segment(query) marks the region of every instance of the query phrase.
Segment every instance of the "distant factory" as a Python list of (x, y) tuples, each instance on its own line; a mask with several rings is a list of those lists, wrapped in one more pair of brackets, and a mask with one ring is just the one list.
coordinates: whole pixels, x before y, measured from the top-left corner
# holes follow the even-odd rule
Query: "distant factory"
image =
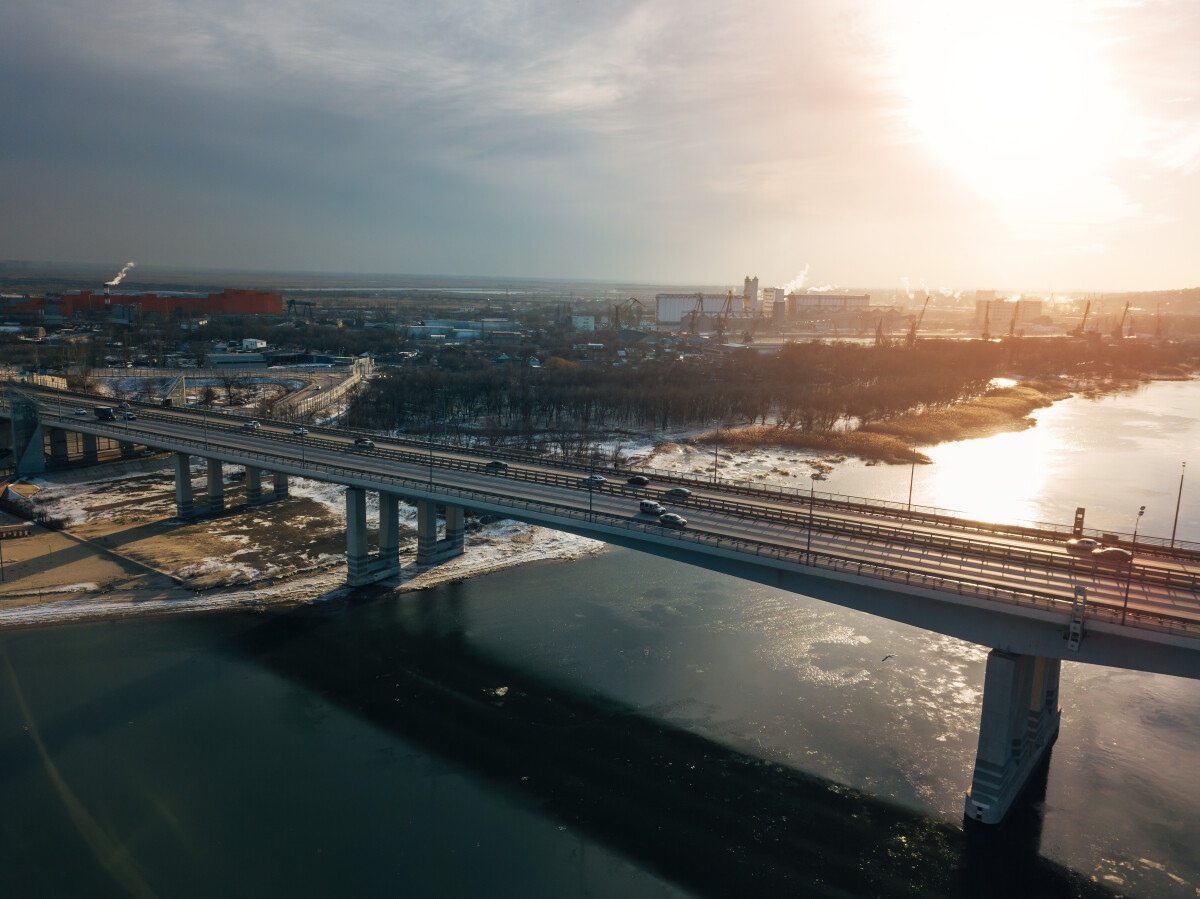
[(143, 316), (166, 318), (173, 316), (182, 317), (201, 315), (283, 315), (284, 298), (278, 293), (251, 290), (229, 289), (206, 295), (160, 295), (152, 293), (112, 295), (106, 287), (103, 293), (82, 292), (40, 297), (18, 296), (0, 297), (0, 313), (6, 317), (42, 319), (52, 321), (106, 314), (119, 321), (134, 321)]

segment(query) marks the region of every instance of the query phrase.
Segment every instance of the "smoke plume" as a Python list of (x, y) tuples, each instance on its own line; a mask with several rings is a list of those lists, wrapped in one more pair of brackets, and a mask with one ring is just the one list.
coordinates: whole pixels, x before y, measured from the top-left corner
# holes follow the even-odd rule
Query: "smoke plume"
[(115, 278), (108, 282), (105, 282), (105, 286), (111, 287), (117, 285), (122, 281), (129, 269), (135, 266), (135, 262), (131, 261), (125, 265), (115, 277)]
[(806, 264), (801, 272), (793, 279), (785, 285), (783, 289), (785, 294), (796, 293), (803, 287), (807, 278), (809, 268), (809, 264)]

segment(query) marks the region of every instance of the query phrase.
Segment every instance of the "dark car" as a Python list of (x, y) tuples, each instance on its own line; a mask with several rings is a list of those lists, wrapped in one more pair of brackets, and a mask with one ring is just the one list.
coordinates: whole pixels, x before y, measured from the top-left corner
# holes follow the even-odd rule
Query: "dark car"
[(1091, 555), (1092, 559), (1098, 563), (1122, 566), (1130, 565), (1133, 559), (1133, 555), (1130, 551), (1115, 547), (1105, 547), (1092, 550)]
[(135, 413), (131, 412), (125, 412), (122, 417), (126, 420), (136, 420), (137, 417)]
[(665, 492), (665, 496), (676, 498), (685, 498), (690, 497), (691, 493), (689, 489), (682, 487), (674, 487), (669, 489)]
[(355, 438), (354, 445), (355, 448), (374, 448), (375, 445), (372, 440), (364, 437)]
[(643, 475), (635, 475), (627, 478), (627, 484), (635, 486), (647, 486), (650, 482), (649, 478)]
[(668, 512), (659, 516), (659, 523), (669, 528), (682, 529), (686, 527), (687, 520), (675, 513)]
[(507, 471), (507, 463), (499, 460), (494, 460), (487, 463), (484, 467), (485, 471), (496, 472)]

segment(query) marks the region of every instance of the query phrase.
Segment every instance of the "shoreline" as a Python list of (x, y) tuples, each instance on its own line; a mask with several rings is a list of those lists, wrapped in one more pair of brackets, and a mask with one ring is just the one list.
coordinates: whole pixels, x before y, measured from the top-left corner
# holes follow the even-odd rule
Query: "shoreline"
[(867, 423), (854, 430), (804, 431), (767, 424), (702, 432), (686, 441), (691, 445), (716, 444), (733, 449), (785, 449), (822, 454), (854, 456), (873, 464), (929, 464), (932, 460), (919, 449), (949, 442), (986, 438), (1002, 433), (1024, 430), (1037, 424), (1030, 416), (1035, 411), (1078, 396), (1094, 397), (1134, 391), (1144, 384), (1159, 380), (1170, 381), (1193, 380), (1191, 376), (1159, 377), (1068, 384), (1057, 381), (1028, 380), (990, 388), (981, 395), (946, 407), (911, 412), (887, 420)]

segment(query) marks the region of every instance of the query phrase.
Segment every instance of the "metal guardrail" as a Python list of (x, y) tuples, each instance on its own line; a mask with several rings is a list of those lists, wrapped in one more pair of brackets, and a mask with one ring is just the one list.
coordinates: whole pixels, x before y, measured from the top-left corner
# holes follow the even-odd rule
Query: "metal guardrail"
[[(691, 528), (678, 530), (608, 512), (584, 510), (557, 503), (444, 484), (432, 484), (424, 479), (374, 472), (305, 459), (301, 476), (352, 484), (368, 481), (374, 488), (401, 494), (436, 492), (441, 499), (456, 498), (466, 507), (480, 504), (629, 531), (645, 533), (713, 549), (800, 567), (820, 568), (856, 576), (1000, 602), (1023, 607), (1034, 607), (1070, 615), (1075, 598), (1048, 592), (1013, 588), (974, 579), (930, 574), (903, 566), (885, 564)], [(128, 427), (89, 420), (89, 425), (110, 432), (103, 435), (118, 440), (157, 438), (158, 443), (186, 447), (198, 455), (218, 450), (242, 460), (253, 459), (269, 471), (282, 465), (297, 468), (297, 458), (236, 447), (217, 447), (187, 438), (129, 433)], [(1125, 625), (1191, 637), (1200, 637), (1200, 621), (1130, 609), (1123, 611)], [(425, 465), (425, 457), (406, 451), (388, 451), (358, 458), (402, 456), (397, 460)], [(1088, 600), (1089, 618), (1115, 616), (1123, 610)], [(444, 458), (434, 467), (481, 470), (485, 464)], [(289, 445), (304, 438), (287, 439), (289, 435), (271, 434)], [(645, 494), (622, 485), (613, 485), (636, 496)], [(215, 430), (238, 430), (238, 426), (217, 424)], [(77, 422), (73, 417), (55, 416), (60, 421)], [(566, 478), (575, 486), (578, 478)]]
[[(1047, 523), (1032, 523), (1025, 525), (983, 522), (964, 517), (960, 512), (897, 502), (772, 485), (751, 485), (729, 480), (693, 477), (667, 470), (648, 468), (623, 468), (510, 449), (464, 447), (402, 435), (382, 435), (375, 431), (325, 428), (313, 426), (310, 431), (342, 436), (363, 436), (425, 450), (433, 449), (577, 472), (598, 473), (615, 478), (643, 474), (659, 482), (696, 489), (704, 489), (753, 498), (790, 501), (807, 508), (810, 500), (815, 507), (835, 511), (886, 516), (919, 523), (951, 527), (961, 530), (1059, 544), (1075, 534), (1072, 527)], [(1172, 548), (1165, 539), (1142, 535), (1138, 543), (1141, 553), (1200, 562), (1200, 543), (1177, 540)], [(1098, 538), (1112, 532), (1085, 528), (1082, 534)], [(196, 413), (191, 409), (176, 407), (172, 411)], [(289, 427), (293, 422), (280, 420), (273, 423)], [(1132, 546), (1131, 540), (1120, 539), (1119, 545)]]

